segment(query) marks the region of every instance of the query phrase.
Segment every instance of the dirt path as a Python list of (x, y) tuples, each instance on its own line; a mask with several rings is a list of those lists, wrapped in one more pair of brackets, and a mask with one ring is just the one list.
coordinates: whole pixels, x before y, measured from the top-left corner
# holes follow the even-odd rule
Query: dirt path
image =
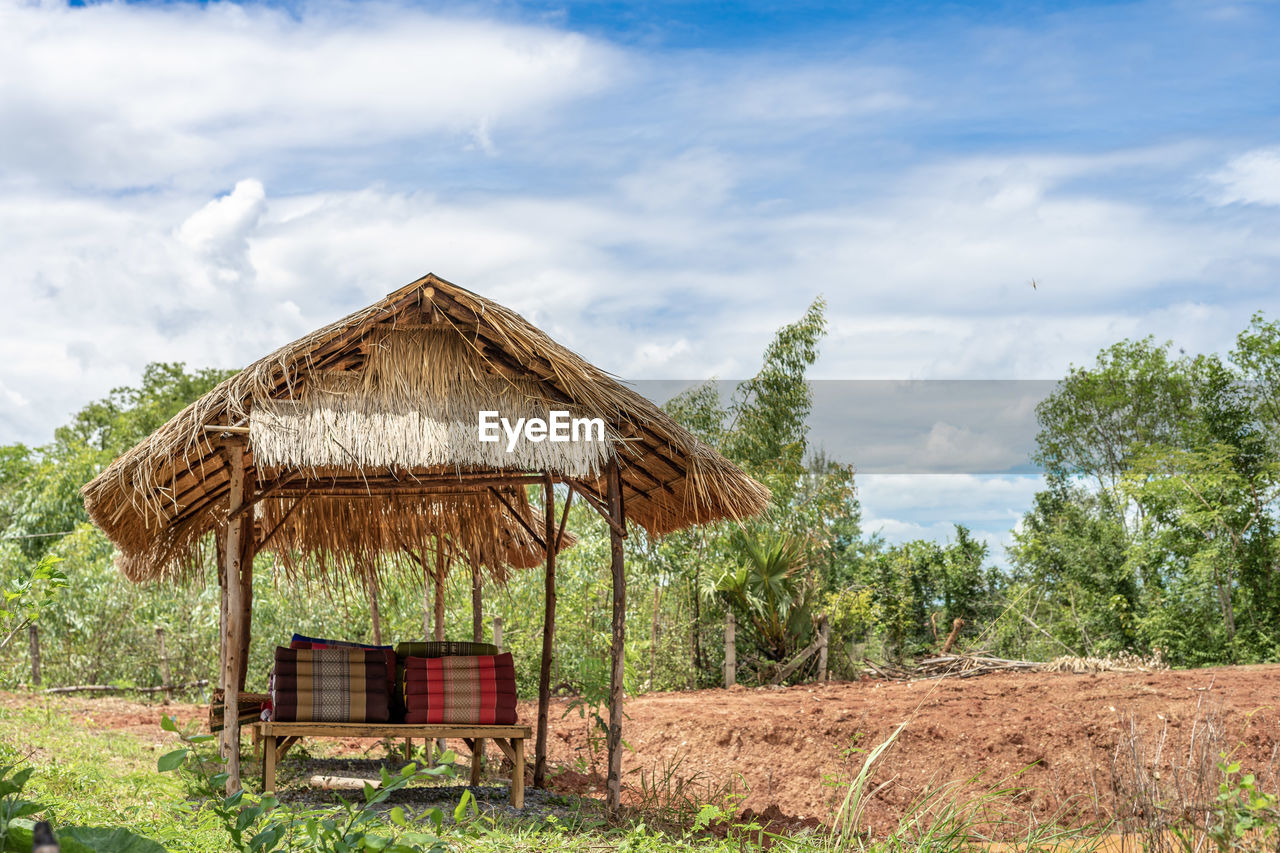
[[(982, 776), (984, 784), (995, 785), (1022, 771), (1014, 783), (1029, 790), (1022, 805), (1042, 820), (1061, 813), (1080, 823), (1108, 816), (1124, 804), (1114, 791), (1141, 765), (1158, 765), (1163, 785), (1181, 780), (1190, 755), (1215, 757), (1220, 750), (1235, 749), (1234, 757), (1274, 788), (1280, 749), (1280, 665), (1141, 674), (1015, 674), (910, 683), (870, 681), (775, 689), (714, 690), (643, 695), (627, 699), (624, 738), (633, 750), (624, 756), (624, 775), (638, 787), (639, 771), (670, 770), (704, 792), (731, 785), (746, 795), (742, 805), (759, 812), (772, 808), (793, 817), (827, 820), (844, 791), (833, 783), (852, 777), (865, 754), (905, 721), (908, 725), (884, 759), (875, 784), (886, 783), (867, 810), (871, 829), (886, 830), (922, 791), (939, 784)], [(564, 767), (558, 786), (583, 793), (598, 794), (604, 765), (603, 739), (560, 699), (552, 709), (550, 761)], [(157, 741), (159, 716), (166, 712), (203, 719), (204, 707), (187, 705), (165, 708), (114, 698), (58, 698), (63, 710), (90, 727), (128, 730)], [(535, 719), (533, 703), (521, 703), (521, 720)], [(32, 702), (32, 698), (6, 693), (0, 703)], [(343, 751), (361, 752), (370, 745), (352, 741)]]

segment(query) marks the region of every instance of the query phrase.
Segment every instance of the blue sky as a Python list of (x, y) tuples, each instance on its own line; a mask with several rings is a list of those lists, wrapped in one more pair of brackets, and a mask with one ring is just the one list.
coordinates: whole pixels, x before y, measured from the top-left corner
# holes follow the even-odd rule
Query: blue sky
[[(136, 377), (149, 360), (236, 367), (430, 270), (512, 306), (602, 367), (634, 379), (736, 378), (751, 373), (768, 336), (820, 294), (828, 299), (831, 332), (815, 375), (827, 379), (1053, 379), (1119, 338), (1152, 334), (1193, 351), (1226, 350), (1254, 310), (1280, 315), (1280, 10), (1275, 3), (515, 3), (65, 4), (0, 0), (0, 256), (7, 321), (0, 352), (0, 440), (39, 443), (80, 404)], [(1037, 488), (1037, 477), (1011, 473), (875, 474), (860, 479), (868, 521), (894, 539), (946, 535), (950, 521), (968, 521), (998, 548)], [(942, 412), (928, 434), (945, 443), (964, 431)]]

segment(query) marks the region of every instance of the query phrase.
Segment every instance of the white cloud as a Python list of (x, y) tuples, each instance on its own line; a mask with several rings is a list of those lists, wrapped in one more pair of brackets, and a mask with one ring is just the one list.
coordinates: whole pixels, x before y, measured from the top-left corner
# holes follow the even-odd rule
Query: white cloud
[(942, 543), (955, 538), (955, 523), (969, 527), (975, 537), (987, 544), (991, 561), (1001, 567), (1009, 565), (1005, 549), (1013, 542), (1012, 531), (1045, 483), (1040, 476), (980, 476), (960, 474), (903, 474), (899, 475), (866, 475), (858, 477), (859, 496), (863, 510), (863, 529), (869, 532), (879, 532), (891, 545), (921, 538)]
[[(816, 375), (837, 378), (1054, 378), (1118, 338), (1155, 332), (1197, 350), (1221, 349), (1255, 308), (1280, 308), (1269, 283), (1280, 265), (1270, 232), (1204, 215), (1202, 198), (1177, 211), (1110, 186), (1120, 177), (1153, 168), (1191, 185), (1195, 152), (1172, 146), (1069, 156), (1030, 155), (932, 156), (923, 148), (910, 167), (880, 169), (859, 159), (876, 153), (849, 138), (881, 117), (923, 116), (920, 74), (847, 58), (673, 55), (652, 58), (558, 29), (433, 14), (402, 5), (307, 4), (290, 12), (263, 6), (105, 3), (79, 9), (0, 0), (0, 123), (0, 183), (0, 252), (8, 327), (0, 348), (7, 369), (0, 416), (6, 434), (38, 442), (77, 405), (135, 377), (147, 361), (178, 358), (196, 365), (238, 366), (431, 270), (508, 304), (605, 368), (636, 378), (747, 375), (773, 331), (823, 292), (831, 328)], [(958, 421), (931, 436), (934, 455), (943, 459), (968, 442)], [(434, 158), (471, 147), (470, 162), (496, 163), (478, 179)], [(828, 189), (793, 195), (787, 179), (797, 173)], [(361, 166), (384, 155), (396, 166), (372, 180)], [(863, 175), (858, 193), (847, 192), (846, 173)], [(821, 129), (820, 138), (799, 139), (797, 127)]]
[[(135, 377), (148, 360), (185, 360), (196, 365), (238, 366), (431, 270), (509, 305), (603, 367), (633, 378), (741, 377), (755, 370), (762, 348), (779, 324), (797, 316), (819, 291), (829, 299), (831, 332), (816, 374), (836, 378), (1054, 378), (1118, 338), (1153, 332), (1199, 350), (1222, 349), (1256, 307), (1161, 297), (1161, 281), (1199, 277), (1215, 263), (1264, 251), (1230, 225), (1165, 220), (1153, 209), (1063, 191), (1058, 182), (1100, 166), (1048, 164), (1016, 157), (1004, 163), (958, 161), (905, 174), (885, 195), (828, 209), (778, 213), (730, 203), (673, 205), (656, 214), (621, 180), (609, 192), (572, 195), (513, 193), (462, 197), (383, 188), (281, 195), (247, 177), (221, 197), (179, 191), (108, 198), (33, 191), (0, 199), (0, 250), (7, 263), (6, 298), (19, 323), (0, 348), (8, 366), (7, 387), (37, 404), (21, 414), (0, 400), (15, 436), (38, 442), (77, 405)], [(929, 440), (935, 456), (946, 457), (961, 437), (971, 453), (982, 446), (941, 426)], [(985, 447), (984, 461), (1000, 458), (1000, 448)]]
[(724, 203), (736, 182), (734, 171), (722, 153), (706, 149), (688, 151), (673, 159), (655, 163), (644, 169), (625, 176), (617, 182), (625, 200), (633, 205), (657, 211), (712, 207)]
[(1210, 195), (1220, 204), (1241, 203), (1267, 205), (1280, 205), (1280, 148), (1263, 148), (1247, 152), (1230, 160), (1224, 168), (1209, 177), (1216, 186), (1216, 190)]
[(210, 202), (183, 222), (177, 233), (178, 240), (209, 264), (209, 283), (231, 285), (253, 275), (248, 257), (249, 247), (248, 238), (258, 224), (266, 208), (266, 193), (261, 181), (246, 179), (237, 183), (230, 194)]
[(0, 0), (0, 82), (0, 122), (7, 130), (0, 138), (1, 174), (38, 174), (49, 180), (113, 187), (180, 179), (197, 182), (237, 161), (326, 146), (368, 146), (440, 132), (458, 134), (458, 148), (472, 138), (489, 151), (494, 128), (513, 122), (543, 122), (551, 109), (607, 86), (620, 67), (614, 50), (577, 34), (543, 28), (442, 16), (395, 4), (307, 4), (298, 11), (230, 3), (168, 5), (107, 3), (81, 8)]

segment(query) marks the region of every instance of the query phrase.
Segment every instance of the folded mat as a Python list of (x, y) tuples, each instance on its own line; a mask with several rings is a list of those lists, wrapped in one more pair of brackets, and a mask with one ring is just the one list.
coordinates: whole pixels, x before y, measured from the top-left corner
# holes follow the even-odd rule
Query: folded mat
[(386, 722), (390, 719), (391, 692), (388, 680), (388, 664), (384, 650), (353, 648), (314, 649), (290, 649), (279, 647), (276, 651), (272, 690), (274, 719), (279, 721)]
[[(418, 698), (428, 694), (431, 688), (431, 683), (425, 680), (421, 681), (412, 681), (407, 681), (401, 686), (400, 695), (407, 702), (416, 701), (420, 703), (425, 700)], [(516, 689), (514, 683), (506, 683), (498, 682), (495, 687), (495, 692), (500, 696), (516, 697)]]
[(498, 655), (472, 656), (454, 656), (438, 658), (423, 658), (411, 657), (406, 660), (403, 679), (422, 679), (427, 677), (430, 672), (445, 668), (455, 671), (471, 670), (492, 673), (495, 678), (514, 682), (515, 674), (511, 652)]
[(452, 656), (490, 656), (500, 653), (497, 647), (488, 643), (465, 641), (418, 641), (398, 643), (395, 647), (395, 653), (402, 663), (407, 657), (428, 658), (436, 658)]
[(514, 670), (511, 654), (499, 655), (457, 656), (438, 658), (408, 657), (405, 662), (404, 687), (405, 721), (411, 723), (470, 724), (513, 724), (517, 721)]
[(379, 645), (365, 644), (348, 641), (314, 638), (308, 637), (295, 633), (290, 644), (290, 649), (322, 649), (335, 648), (373, 650), (379, 651), (383, 656), (387, 665), (387, 677), (388, 691), (394, 694), (396, 685), (396, 668), (397, 660), (394, 648), (389, 645)]
[(401, 720), (408, 709), (404, 705), (405, 663), (409, 657), (424, 658), (437, 658), (457, 656), (490, 656), (499, 654), (498, 646), (483, 642), (439, 640), (441, 641), (407, 641), (398, 643), (395, 647), (396, 669), (393, 688), (392, 711), (394, 719)]

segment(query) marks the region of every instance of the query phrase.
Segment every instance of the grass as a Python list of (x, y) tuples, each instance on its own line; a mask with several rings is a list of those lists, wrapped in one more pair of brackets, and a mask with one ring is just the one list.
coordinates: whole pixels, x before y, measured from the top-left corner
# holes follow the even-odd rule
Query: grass
[[(700, 778), (684, 779), (677, 764), (654, 767), (632, 791), (637, 807), (619, 821), (606, 822), (592, 800), (558, 817), (503, 820), (472, 816), (449, 836), (450, 849), (465, 851), (655, 851), (727, 853), (768, 847), (780, 853), (915, 853), (919, 851), (1058, 851), (1117, 850), (1115, 831), (1129, 832), (1123, 850), (1219, 851), (1276, 850), (1280, 833), (1280, 815), (1273, 797), (1254, 791), (1252, 807), (1240, 784), (1245, 774), (1224, 775), (1218, 765), (1198, 756), (1193, 763), (1213, 777), (1195, 780), (1196, 798), (1211, 794), (1217, 804), (1190, 823), (1170, 823), (1167, 804), (1156, 810), (1157, 793), (1148, 793), (1141, 807), (1126, 813), (1119, 824), (1077, 829), (1031, 820), (1019, 805), (1026, 792), (1008, 781), (984, 787), (978, 779), (943, 784), (921, 794), (901, 815), (896, 832), (874, 839), (863, 825), (865, 806), (876, 793), (879, 779), (892, 779), (891, 767), (879, 766), (899, 732), (867, 753), (859, 768), (846, 780), (831, 828), (787, 838), (734, 821), (734, 793)], [(0, 706), (0, 765), (22, 762), (36, 769), (25, 795), (47, 806), (46, 816), (58, 825), (125, 826), (179, 853), (211, 853), (228, 849), (225, 832), (210, 811), (190, 803), (189, 790), (180, 777), (156, 772), (156, 759), (177, 745), (158, 729), (153, 733), (90, 729), (72, 719), (56, 698)], [(1117, 775), (1128, 792), (1141, 784), (1152, 763), (1131, 729), (1116, 752), (1125, 765)], [(993, 843), (987, 839), (1012, 836), (1018, 840)]]
[(184, 813), (175, 807), (184, 800), (184, 788), (179, 779), (156, 773), (156, 761), (164, 750), (158, 728), (153, 739), (141, 738), (128, 732), (89, 729), (72, 721), (56, 701), (45, 700), (37, 704), (0, 708), (0, 765), (25, 761), (37, 769), (26, 789), (26, 798), (50, 805), (46, 816), (58, 825), (127, 826), (173, 850), (210, 851), (226, 849), (221, 829), (207, 817)]

